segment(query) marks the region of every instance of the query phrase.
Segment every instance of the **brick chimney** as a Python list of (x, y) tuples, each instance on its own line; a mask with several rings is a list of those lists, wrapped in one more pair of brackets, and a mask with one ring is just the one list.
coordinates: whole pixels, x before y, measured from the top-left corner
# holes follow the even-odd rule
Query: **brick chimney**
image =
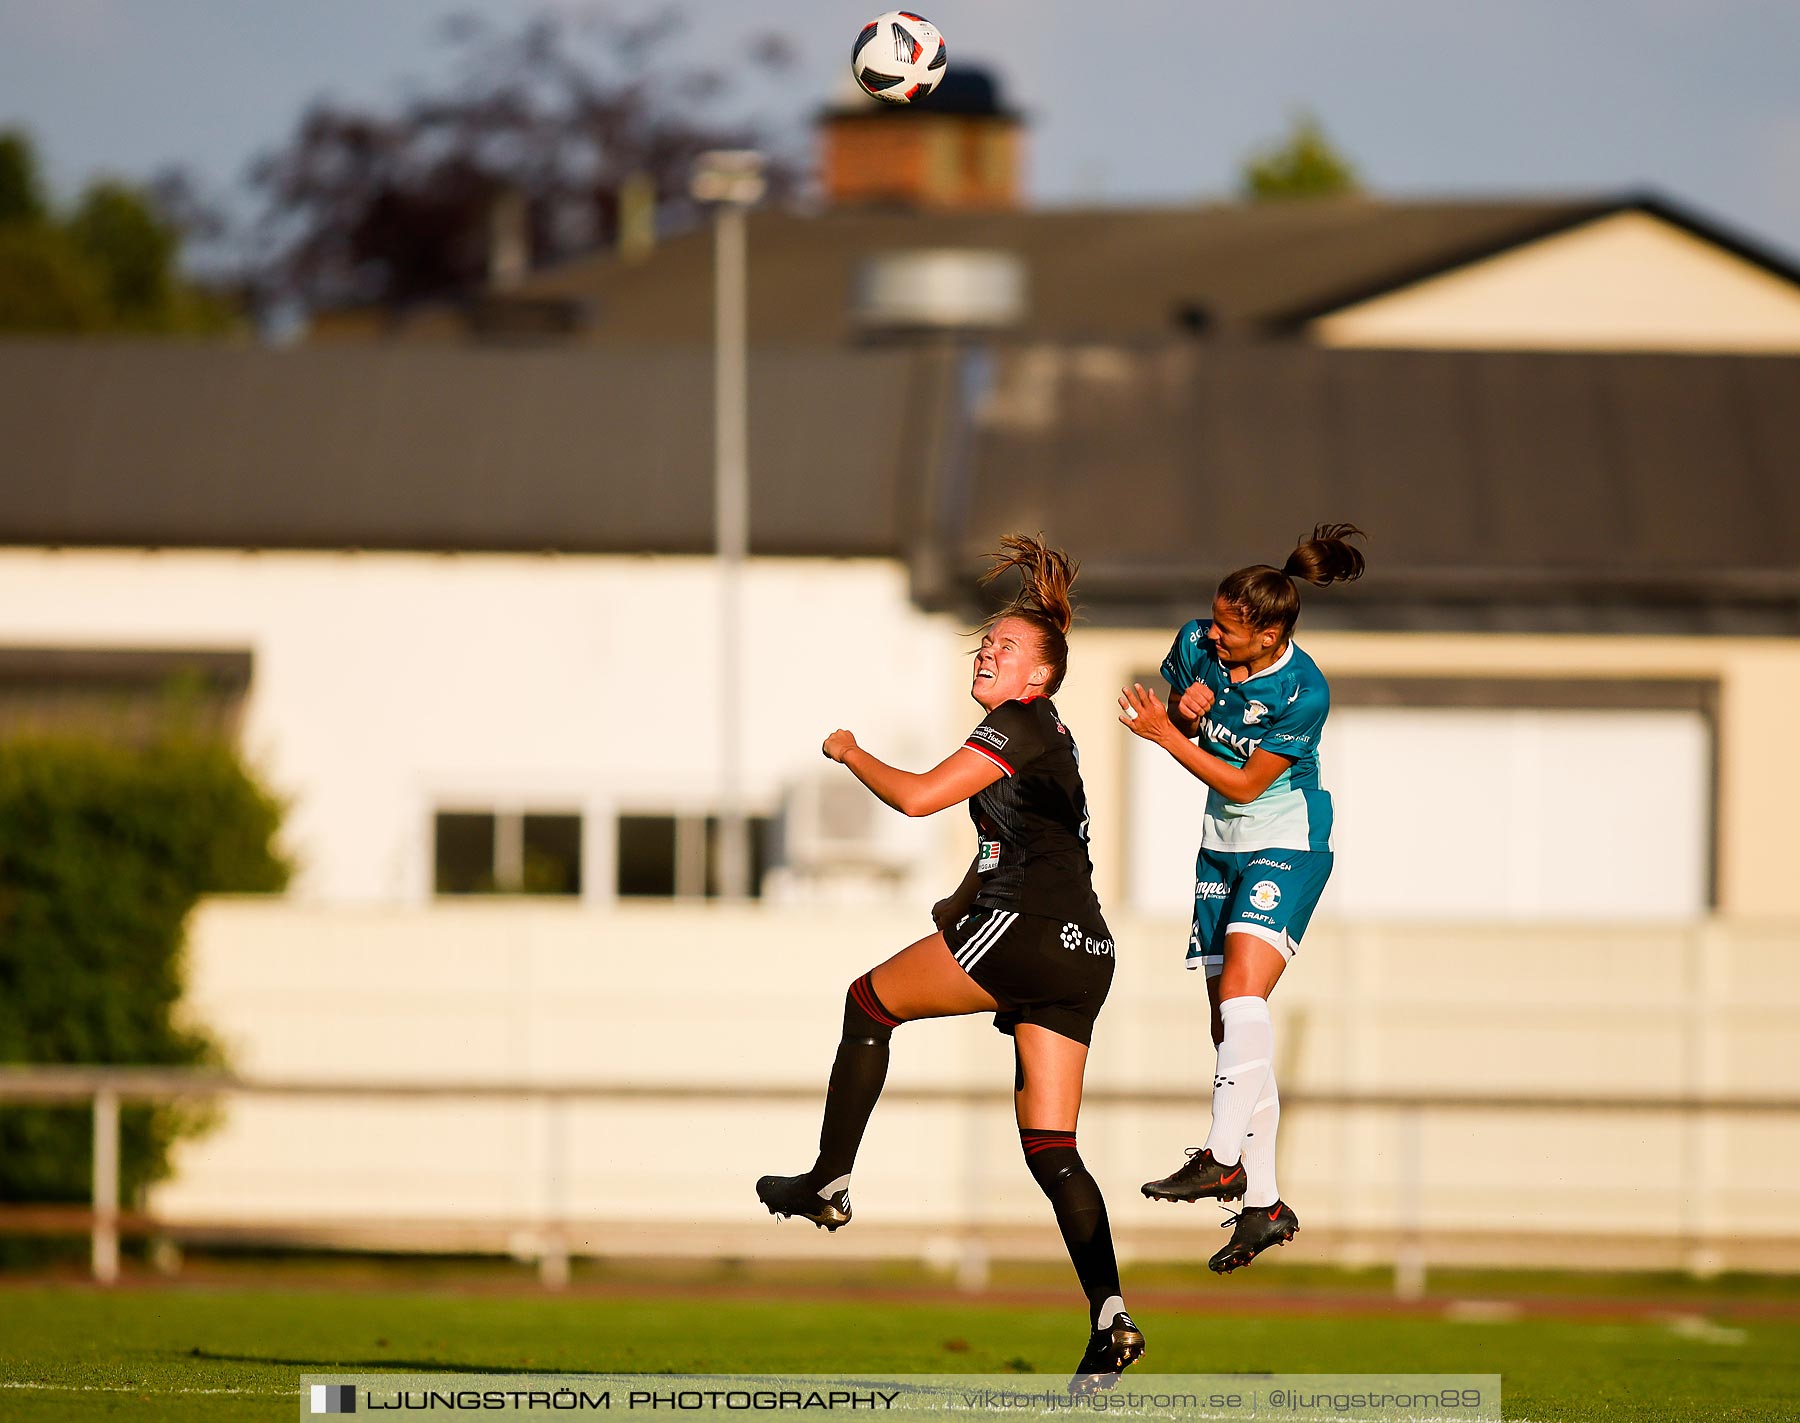
[(939, 88), (926, 99), (907, 105), (886, 104), (860, 94), (824, 112), (819, 119), (820, 169), (826, 202), (833, 207), (880, 206), (943, 210), (989, 210), (1017, 208), (1020, 204), (1023, 122), (1001, 104), (998, 82), (985, 69), (953, 63)]

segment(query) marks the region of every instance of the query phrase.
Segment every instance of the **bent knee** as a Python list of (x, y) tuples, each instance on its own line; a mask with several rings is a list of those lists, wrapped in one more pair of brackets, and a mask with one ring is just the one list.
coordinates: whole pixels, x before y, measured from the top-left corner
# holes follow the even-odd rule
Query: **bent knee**
[(885, 1042), (902, 1020), (887, 1009), (875, 991), (871, 973), (865, 973), (848, 986), (845, 997), (844, 1038)]

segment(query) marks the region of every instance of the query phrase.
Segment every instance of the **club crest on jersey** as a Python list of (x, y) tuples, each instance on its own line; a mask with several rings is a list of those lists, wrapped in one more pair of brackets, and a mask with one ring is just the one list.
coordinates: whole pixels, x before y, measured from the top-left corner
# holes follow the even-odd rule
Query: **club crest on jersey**
[(1253, 700), (1247, 703), (1242, 720), (1246, 726), (1255, 724), (1268, 714), (1269, 708), (1258, 700)]
[(1249, 897), (1250, 902), (1254, 908), (1265, 913), (1272, 910), (1278, 905), (1281, 895), (1279, 887), (1273, 881), (1263, 880), (1255, 884), (1252, 888)]

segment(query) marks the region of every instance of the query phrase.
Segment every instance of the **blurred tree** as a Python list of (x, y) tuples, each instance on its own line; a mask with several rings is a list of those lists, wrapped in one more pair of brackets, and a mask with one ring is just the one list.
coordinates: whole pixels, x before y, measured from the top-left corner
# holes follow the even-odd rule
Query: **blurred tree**
[(27, 134), (18, 130), (2, 130), (0, 134), (0, 228), (16, 225), (35, 225), (43, 222), (47, 214), (35, 152)]
[[(20, 736), (0, 742), (0, 1063), (192, 1065), (218, 1062), (218, 1051), (200, 1028), (180, 1020), (181, 952), (186, 917), (202, 893), (279, 891), (290, 871), (274, 844), (282, 808), (223, 742), (172, 731), (143, 747), (61, 737)], [(0, 1117), (0, 1201), (85, 1201), (90, 1191), (91, 1128), (82, 1112), (10, 1106)], [(131, 1107), (123, 1114), (122, 1180), (127, 1202), (166, 1173), (171, 1142), (200, 1124), (192, 1109)]]
[(82, 333), (118, 330), (170, 333), (215, 332), (231, 325), (228, 307), (182, 280), (177, 267), (181, 232), (161, 214), (154, 196), (113, 180), (92, 184), (67, 222), (58, 222), (45, 200), (36, 157), (28, 136), (16, 130), (0, 132), (0, 331), (39, 333)]
[(1341, 196), (1362, 190), (1353, 164), (1333, 146), (1316, 116), (1305, 111), (1296, 114), (1285, 137), (1252, 151), (1239, 170), (1242, 195), (1253, 201)]
[[(547, 13), (506, 32), (470, 15), (450, 20), (443, 33), (452, 50), (451, 77), (388, 113), (322, 100), (309, 107), (284, 145), (256, 160), (249, 180), (260, 201), (258, 277), (265, 298), (317, 305), (359, 302), (395, 304), (477, 290), (501, 264), (516, 270), (617, 240), (623, 195), (647, 182), (664, 213), (687, 206), (686, 184), (692, 157), (705, 149), (758, 144), (756, 127), (708, 117), (730, 88), (723, 75), (665, 62), (682, 24), (674, 10), (635, 23), (584, 10), (575, 17)], [(781, 41), (761, 38), (744, 44), (749, 63), (766, 74), (793, 62)], [(798, 166), (776, 161), (771, 178), (778, 194), (792, 189)]]
[(67, 226), (74, 244), (99, 275), (114, 318), (122, 325), (153, 327), (166, 320), (174, 301), (176, 278), (173, 265), (180, 242), (176, 232), (158, 218), (146, 197), (116, 181), (100, 181), (88, 189)]
[(0, 331), (39, 334), (96, 332), (109, 325), (109, 313), (101, 278), (62, 231), (48, 226), (0, 225)]

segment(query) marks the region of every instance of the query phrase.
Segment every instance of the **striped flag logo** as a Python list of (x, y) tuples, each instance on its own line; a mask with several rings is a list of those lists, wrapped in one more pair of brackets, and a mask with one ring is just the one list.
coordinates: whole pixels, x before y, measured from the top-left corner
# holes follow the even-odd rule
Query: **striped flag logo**
[(356, 1391), (354, 1385), (337, 1385), (315, 1384), (310, 1386), (310, 1413), (315, 1414), (347, 1414), (356, 1412)]

